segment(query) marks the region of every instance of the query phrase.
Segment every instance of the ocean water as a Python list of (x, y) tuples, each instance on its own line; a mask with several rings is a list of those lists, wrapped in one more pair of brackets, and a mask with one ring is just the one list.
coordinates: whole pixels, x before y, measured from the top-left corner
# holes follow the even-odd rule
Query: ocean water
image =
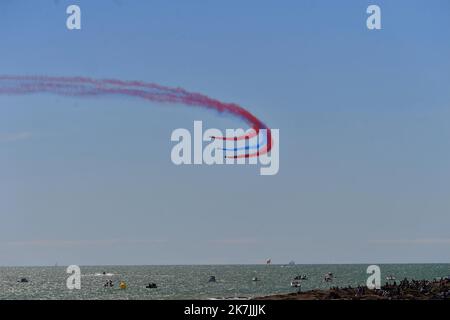
[[(81, 290), (68, 290), (66, 284), (67, 277), (66, 267), (0, 267), (0, 299), (205, 299), (248, 298), (273, 294), (294, 292), (296, 290), (290, 287), (290, 283), (293, 277), (304, 274), (308, 275), (308, 280), (303, 281), (302, 291), (317, 288), (328, 288), (332, 286), (343, 286), (365, 284), (367, 277), (366, 270), (369, 265), (296, 265), (292, 266), (272, 265), (225, 265), (203, 266), (123, 266), (81, 267)], [(391, 264), (389, 265), (380, 265), (382, 281), (389, 275), (394, 275), (398, 280), (406, 277), (410, 279), (431, 279), (450, 276), (450, 264)], [(332, 283), (323, 282), (324, 273), (333, 272), (335, 277)], [(114, 288), (104, 288), (103, 284), (110, 279), (115, 283)], [(154, 282), (159, 286), (155, 289), (148, 289), (144, 287), (150, 282)], [(120, 281), (126, 281), (127, 289), (123, 290), (119, 289), (118, 285)], [(209, 277), (213, 275), (218, 280), (214, 283), (208, 282)], [(31, 282), (25, 283), (17, 282), (24, 276)], [(261, 281), (253, 282), (252, 277), (258, 277)], [(102, 276), (103, 272), (110, 273)]]

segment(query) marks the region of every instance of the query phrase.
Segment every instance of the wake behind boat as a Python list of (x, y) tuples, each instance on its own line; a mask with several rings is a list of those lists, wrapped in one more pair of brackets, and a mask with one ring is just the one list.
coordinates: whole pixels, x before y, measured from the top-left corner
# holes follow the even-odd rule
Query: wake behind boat
[(104, 272), (102, 273), (95, 273), (94, 276), (103, 276), (110, 277), (116, 275), (112, 273), (108, 273)]

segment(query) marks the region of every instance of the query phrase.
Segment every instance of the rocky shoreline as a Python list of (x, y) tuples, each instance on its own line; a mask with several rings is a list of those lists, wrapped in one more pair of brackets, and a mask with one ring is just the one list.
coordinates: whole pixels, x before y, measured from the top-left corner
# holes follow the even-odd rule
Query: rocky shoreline
[(366, 287), (360, 286), (354, 288), (350, 286), (341, 288), (339, 287), (333, 287), (327, 290), (313, 290), (302, 292), (273, 295), (255, 298), (254, 300), (450, 300), (450, 280), (447, 278), (433, 281), (425, 280), (412, 280), (404, 279), (399, 283), (386, 284), (379, 289), (371, 290)]

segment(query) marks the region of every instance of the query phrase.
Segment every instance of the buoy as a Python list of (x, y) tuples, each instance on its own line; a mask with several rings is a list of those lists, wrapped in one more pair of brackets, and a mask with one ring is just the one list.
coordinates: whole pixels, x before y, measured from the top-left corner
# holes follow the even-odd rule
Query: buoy
[(122, 281), (121, 281), (119, 286), (121, 290), (122, 289), (126, 289), (127, 287), (126, 283)]

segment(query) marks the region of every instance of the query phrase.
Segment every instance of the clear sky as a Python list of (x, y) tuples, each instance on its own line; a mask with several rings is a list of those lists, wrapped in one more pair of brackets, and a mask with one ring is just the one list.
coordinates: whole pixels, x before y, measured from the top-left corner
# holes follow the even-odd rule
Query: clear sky
[[(277, 176), (260, 176), (257, 168), (245, 166), (176, 166), (170, 161), (171, 133), (175, 128), (192, 128), (194, 120), (203, 120), (205, 126), (225, 129), (245, 126), (241, 121), (205, 110), (122, 98), (82, 99), (48, 95), (0, 96), (0, 265), (105, 264), (171, 264), (262, 263), (269, 257), (275, 263), (327, 263), (450, 262), (450, 58), (450, 3), (446, 0), (420, 1), (268, 1), (256, 0), (186, 1), (182, 0), (158, 1), (45, 1), (1, 0), (0, 5), (0, 74), (25, 75), (85, 76), (154, 82), (199, 92), (227, 102), (235, 102), (247, 108), (271, 127), (280, 129), (280, 170)], [(82, 31), (67, 31), (65, 10), (69, 4), (79, 4), (82, 11)], [(370, 31), (366, 28), (367, 5), (378, 4), (382, 11), (382, 30)]]

